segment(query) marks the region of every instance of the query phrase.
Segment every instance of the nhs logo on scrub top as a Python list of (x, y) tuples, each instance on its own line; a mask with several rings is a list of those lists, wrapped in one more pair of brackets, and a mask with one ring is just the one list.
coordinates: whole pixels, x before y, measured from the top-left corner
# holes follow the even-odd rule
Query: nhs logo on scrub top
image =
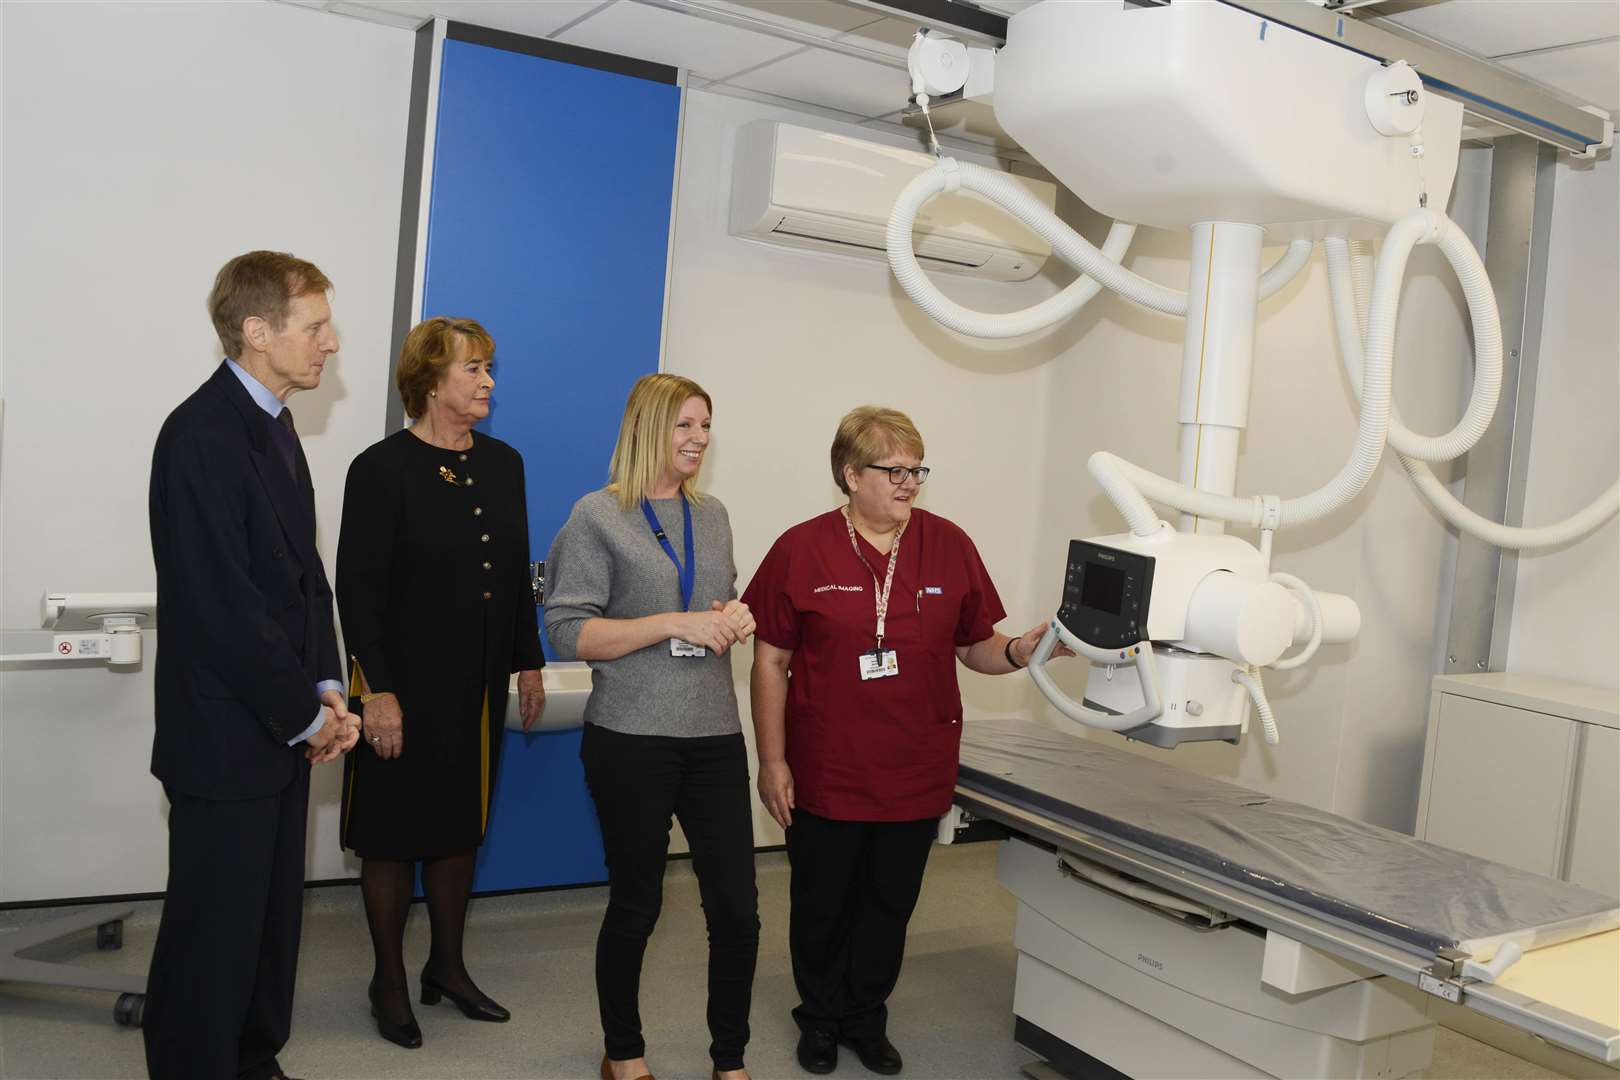
[(943, 591), (942, 587), (936, 586), (926, 586), (923, 591), (925, 595), (942, 595)]

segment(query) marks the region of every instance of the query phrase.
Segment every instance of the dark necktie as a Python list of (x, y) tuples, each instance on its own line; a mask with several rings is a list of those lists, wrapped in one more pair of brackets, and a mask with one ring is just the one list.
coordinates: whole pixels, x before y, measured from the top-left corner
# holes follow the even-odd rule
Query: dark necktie
[(291, 409), (284, 406), (270, 430), (277, 449), (290, 475), (297, 482), (297, 453), (298, 439)]

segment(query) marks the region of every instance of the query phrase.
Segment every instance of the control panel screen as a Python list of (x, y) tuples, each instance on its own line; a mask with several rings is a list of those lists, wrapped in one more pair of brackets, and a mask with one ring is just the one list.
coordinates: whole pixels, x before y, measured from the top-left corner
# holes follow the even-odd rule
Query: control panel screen
[(1089, 541), (1073, 540), (1070, 545), (1058, 618), (1071, 633), (1085, 643), (1104, 649), (1124, 648), (1146, 639), (1154, 563), (1150, 556)]
[(1081, 584), (1081, 603), (1085, 607), (1115, 615), (1121, 614), (1126, 580), (1126, 573), (1122, 570), (1097, 563), (1089, 563), (1084, 568)]

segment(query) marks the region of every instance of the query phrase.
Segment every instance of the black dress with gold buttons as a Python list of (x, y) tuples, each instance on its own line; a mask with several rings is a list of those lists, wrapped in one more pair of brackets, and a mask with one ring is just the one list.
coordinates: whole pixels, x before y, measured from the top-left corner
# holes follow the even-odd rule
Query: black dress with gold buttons
[(342, 844), (363, 857), (410, 860), (467, 852), (479, 846), (487, 828), (503, 735), (510, 673), (544, 666), (527, 564), (530, 560), (523, 464), (518, 452), (500, 440), (474, 432), (470, 450), (442, 450), (403, 430), (369, 447), (354, 460), (347, 477), (337, 561), (336, 596), (356, 694), (362, 677), (372, 692), (394, 692), (403, 713), (402, 754), (384, 761), (364, 738), (346, 758), (341, 825)]

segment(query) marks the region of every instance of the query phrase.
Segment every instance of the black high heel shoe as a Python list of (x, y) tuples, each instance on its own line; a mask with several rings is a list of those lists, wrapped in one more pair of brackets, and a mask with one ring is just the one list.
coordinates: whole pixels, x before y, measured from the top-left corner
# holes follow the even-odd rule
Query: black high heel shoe
[(510, 1019), (510, 1012), (487, 996), (480, 993), (478, 1000), (464, 997), (442, 985), (424, 968), (421, 977), (421, 1002), (425, 1005), (437, 1005), (442, 998), (448, 998), (467, 1018), (480, 1021), (502, 1023)]
[[(379, 1033), (383, 1038), (404, 1048), (411, 1049), (420, 1048), (423, 1043), (422, 1034), (419, 1026), (413, 1015), (402, 1024), (397, 1024), (389, 1020), (384, 1016), (379, 1004), (377, 986), (373, 983), (368, 986), (368, 996), (371, 1002), (371, 1014), (376, 1020)], [(409, 1008), (407, 1003), (407, 1015), (409, 1016)]]

